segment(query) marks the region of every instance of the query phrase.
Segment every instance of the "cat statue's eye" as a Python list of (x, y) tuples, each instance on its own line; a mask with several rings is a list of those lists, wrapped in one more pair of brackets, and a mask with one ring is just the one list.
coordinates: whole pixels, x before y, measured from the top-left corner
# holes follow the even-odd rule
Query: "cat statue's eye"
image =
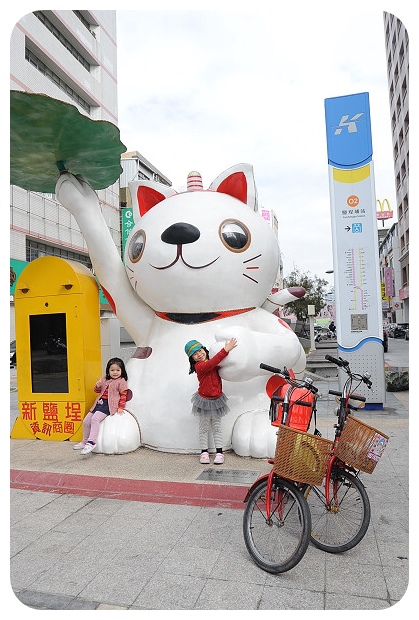
[(140, 230), (135, 233), (130, 242), (128, 252), (129, 257), (131, 262), (135, 263), (139, 261), (144, 251), (146, 238), (145, 232), (142, 230)]
[(250, 246), (251, 236), (249, 229), (241, 222), (236, 220), (232, 220), (225, 220), (220, 224), (219, 233), (220, 238), (224, 245), (230, 250), (234, 252), (242, 252)]

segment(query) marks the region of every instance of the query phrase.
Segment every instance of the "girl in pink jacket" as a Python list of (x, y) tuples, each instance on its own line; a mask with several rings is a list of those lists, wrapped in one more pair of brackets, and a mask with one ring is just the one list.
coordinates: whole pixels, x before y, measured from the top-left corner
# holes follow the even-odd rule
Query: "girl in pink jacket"
[(94, 391), (99, 394), (89, 412), (83, 420), (83, 440), (74, 446), (74, 450), (81, 450), (80, 454), (84, 455), (89, 453), (94, 449), (99, 431), (100, 424), (108, 415), (123, 414), (128, 395), (127, 375), (124, 363), (120, 358), (112, 358), (107, 363), (105, 376), (100, 379), (94, 387)]

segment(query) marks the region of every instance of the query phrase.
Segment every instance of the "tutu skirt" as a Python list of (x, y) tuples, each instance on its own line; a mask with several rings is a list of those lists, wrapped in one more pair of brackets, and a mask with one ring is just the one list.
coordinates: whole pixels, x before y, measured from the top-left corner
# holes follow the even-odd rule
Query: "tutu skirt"
[(221, 417), (225, 415), (230, 411), (227, 402), (227, 397), (223, 392), (220, 397), (212, 399), (201, 397), (196, 391), (191, 398), (192, 406), (192, 414), (198, 416), (203, 415), (213, 417)]

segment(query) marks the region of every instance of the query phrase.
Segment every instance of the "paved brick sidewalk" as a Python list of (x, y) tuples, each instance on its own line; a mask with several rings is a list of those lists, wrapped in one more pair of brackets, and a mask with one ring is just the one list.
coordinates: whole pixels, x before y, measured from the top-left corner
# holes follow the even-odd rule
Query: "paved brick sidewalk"
[[(272, 575), (260, 570), (250, 558), (243, 541), (240, 499), (247, 485), (197, 480), (203, 469), (195, 455), (168, 455), (141, 448), (135, 453), (117, 456), (95, 455), (83, 460), (65, 443), (11, 439), (11, 462), (13, 481), (11, 496), (11, 583), (16, 596), (11, 591), (6, 594), (12, 607), (29, 613), (31, 609), (218, 610), (360, 610), (386, 609), (388, 613), (405, 609), (412, 595), (405, 595), (408, 582), (409, 548), (408, 523), (408, 411), (394, 394), (389, 394), (385, 410), (363, 413), (364, 420), (390, 436), (390, 442), (373, 475), (364, 474), (362, 478), (370, 498), (372, 513), (371, 524), (365, 537), (357, 547), (341, 555), (326, 554), (311, 546), (301, 562), (286, 574)], [(241, 458), (227, 452), (226, 463), (220, 469), (237, 471), (251, 477), (270, 468), (265, 460)], [(334, 420), (334, 403), (326, 397), (328, 382), (323, 383), (317, 424), (325, 437), (332, 433)], [(111, 499), (102, 491), (121, 492), (121, 485), (127, 485), (122, 491), (148, 492), (147, 500)], [(226, 500), (233, 501), (236, 496), (238, 505), (230, 508)], [(43, 491), (34, 490), (33, 484), (42, 485)], [(182, 492), (182, 501), (176, 497), (179, 488)], [(75, 494), (77, 484), (84, 490)]]

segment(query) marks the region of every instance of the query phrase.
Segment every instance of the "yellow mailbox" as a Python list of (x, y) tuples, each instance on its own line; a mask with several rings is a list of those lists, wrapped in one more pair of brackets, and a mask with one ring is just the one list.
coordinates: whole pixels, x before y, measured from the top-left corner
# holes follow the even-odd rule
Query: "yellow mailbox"
[(82, 438), (82, 421), (94, 400), (93, 386), (102, 374), (100, 331), (100, 313), (98, 285), (92, 273), (80, 263), (56, 257), (42, 257), (31, 262), (22, 272), (16, 284), (15, 304), (17, 378), (19, 415), (12, 430), (11, 438), (33, 438), (59, 441), (68, 439), (79, 442)]

